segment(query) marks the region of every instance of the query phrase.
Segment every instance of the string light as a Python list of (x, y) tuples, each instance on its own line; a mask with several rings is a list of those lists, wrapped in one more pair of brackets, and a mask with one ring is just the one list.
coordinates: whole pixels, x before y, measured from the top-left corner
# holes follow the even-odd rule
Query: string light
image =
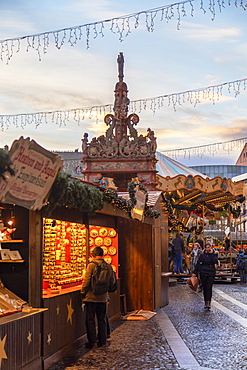
[(218, 142), (216, 143), (203, 145), (192, 147), (183, 148), (167, 150), (164, 151), (160, 150), (160, 152), (169, 157), (176, 159), (182, 154), (184, 158), (188, 157), (188, 159), (190, 159), (190, 155), (201, 157), (207, 153), (214, 156), (219, 150), (223, 150), (229, 153), (234, 149), (234, 148), (239, 149), (244, 146), (247, 142), (247, 137), (223, 142)]
[[(216, 85), (197, 89), (189, 90), (182, 92), (162, 95), (150, 98), (136, 100), (130, 101), (130, 109), (131, 111), (140, 113), (144, 110), (150, 109), (155, 114), (157, 110), (164, 107), (164, 100), (168, 99), (168, 106), (172, 106), (175, 112), (177, 107), (188, 102), (195, 107), (203, 100), (208, 100), (215, 104), (223, 94), (223, 88), (227, 86), (227, 92), (237, 98), (242, 90), (246, 91), (246, 84), (247, 78), (237, 80)], [(0, 126), (2, 131), (9, 128), (12, 124), (16, 128), (20, 127), (24, 129), (28, 125), (33, 124), (36, 128), (44, 123), (48, 124), (49, 119), (59, 127), (66, 126), (67, 122), (74, 121), (79, 125), (85, 118), (94, 119), (97, 123), (101, 116), (107, 112), (113, 112), (113, 104), (108, 104), (104, 105), (83, 108), (77, 108), (66, 110), (60, 110), (44, 112), (30, 113), (24, 113), (8, 115), (0, 115)]]
[[(109, 31), (118, 36), (120, 42), (130, 35), (132, 31), (138, 28), (143, 21), (142, 16), (143, 14), (146, 30), (149, 32), (154, 32), (155, 26), (155, 20), (164, 21), (168, 22), (172, 19), (177, 19), (177, 28), (179, 31), (181, 24), (181, 18), (188, 16), (194, 17), (194, 7), (193, 0), (186, 0), (179, 2), (130, 14), (76, 26), (19, 37), (6, 39), (0, 41), (0, 59), (8, 64), (12, 57), (23, 48), (28, 52), (33, 49), (37, 52), (38, 58), (41, 61), (42, 54), (46, 54), (52, 42), (59, 51), (66, 42), (70, 46), (74, 46), (84, 39), (86, 49), (90, 49), (90, 41), (99, 37), (104, 37), (104, 32), (106, 32), (106, 25), (110, 25)], [(230, 6), (231, 4), (246, 11), (247, 7), (243, 0), (228, 0), (228, 3), (223, 0), (201, 0), (199, 9), (206, 13), (204, 2), (208, 2), (208, 9), (211, 14), (211, 20), (215, 19), (217, 7), (220, 13), (226, 5)]]

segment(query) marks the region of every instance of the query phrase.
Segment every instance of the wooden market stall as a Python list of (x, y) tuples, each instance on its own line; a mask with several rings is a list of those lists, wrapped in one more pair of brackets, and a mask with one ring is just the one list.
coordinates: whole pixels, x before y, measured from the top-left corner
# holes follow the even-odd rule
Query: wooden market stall
[[(47, 219), (45, 212), (45, 208), (39, 211), (30, 211), (22, 207), (3, 204), (3, 214), (12, 212), (14, 216), (14, 224), (16, 231), (12, 234), (12, 238), (7, 247), (20, 253), (21, 259), (11, 262), (1, 260), (1, 277), (5, 286), (31, 306), (41, 308), (30, 313), (29, 325), (34, 321), (33, 328), (30, 332), (34, 337), (41, 336), (40, 349), (33, 353), (36, 357), (35, 368), (46, 369), (61, 358), (86, 340), (85, 320), (80, 293), (82, 274), (77, 282), (69, 271), (57, 269), (64, 257), (68, 259), (74, 258), (72, 237), (77, 237), (76, 242), (79, 246), (80, 236), (73, 236), (74, 232), (88, 230), (88, 236), (83, 233), (82, 249), (86, 246), (86, 250), (82, 257), (82, 271), (86, 266), (86, 260), (94, 246), (103, 242), (103, 248), (112, 249), (111, 254), (106, 255), (117, 270), (119, 285), (118, 291), (111, 294), (108, 314), (110, 319), (120, 318), (121, 313), (137, 309), (153, 310), (168, 303), (168, 287), (167, 280), (161, 277), (162, 268), (160, 256), (164, 256), (161, 260), (166, 261), (163, 240), (165, 231), (164, 226), (160, 227), (161, 220), (164, 215), (156, 219), (146, 217), (142, 222), (132, 219), (128, 213), (105, 202), (104, 208), (93, 215), (84, 214), (76, 210), (58, 206)], [(7, 364), (5, 368), (10, 370), (13, 363), (13, 355), (10, 350), (11, 346), (7, 341), (4, 347), (9, 358), (2, 363)], [(1, 338), (5, 338), (6, 325), (13, 325), (15, 318), (15, 313), (8, 321), (0, 319)], [(156, 209), (162, 206), (162, 195), (159, 191), (149, 195)], [(27, 330), (26, 318), (28, 313), (22, 314), (26, 319), (18, 327), (21, 332)], [(69, 239), (66, 255), (62, 253), (61, 244)], [(52, 273), (57, 270), (64, 272), (59, 278)], [(23, 364), (18, 364), (16, 369), (22, 369)], [(33, 365), (33, 360), (29, 357), (28, 361)], [(20, 314), (16, 314), (20, 324)], [(62, 236), (57, 234), (62, 232), (66, 233)], [(30, 344), (26, 349), (30, 352)], [(10, 216), (3, 216), (7, 220)], [(5, 247), (8, 243), (2, 242)]]
[[(135, 113), (127, 115), (128, 109), (127, 86), (123, 79), (123, 56), (119, 55), (119, 80), (115, 89), (114, 115), (110, 114), (106, 115), (105, 122), (109, 127), (104, 135), (89, 141), (86, 133), (82, 141), (85, 184), (87, 189), (82, 200), (80, 191), (76, 192), (74, 180), (81, 183), (80, 179), (72, 179), (67, 192), (71, 195), (64, 201), (54, 201), (55, 207), (47, 211), (51, 204), (51, 195), (54, 190), (55, 199), (65, 192), (66, 175), (54, 181), (61, 168), (61, 161), (53, 154), (38, 146), (35, 142), (23, 138), (13, 144), (16, 170), (15, 181), (9, 181), (9, 191), (4, 183), (0, 192), (4, 213), (13, 220), (12, 227), (16, 229), (12, 236), (13, 241), (7, 246), (22, 257), (14, 262), (0, 262), (1, 268), (0, 275), (7, 288), (31, 306), (41, 308), (32, 311), (28, 325), (24, 322), (18, 321), (18, 327), (22, 335), (27, 332), (25, 349), (19, 344), (25, 359), (21, 362), (17, 361), (11, 346), (15, 329), (5, 342), (6, 357), (2, 357), (2, 369), (13, 370), (12, 364), (16, 363), (16, 369), (46, 369), (86, 340), (85, 318), (80, 293), (80, 289), (84, 273), (92, 250), (97, 245), (104, 247), (105, 257), (117, 273), (119, 288), (116, 293), (111, 293), (108, 314), (110, 319), (118, 318), (127, 311), (142, 309), (147, 310), (154, 310), (168, 304), (168, 219), (162, 191), (156, 191), (156, 139), (153, 131), (149, 128), (146, 136), (140, 135), (134, 127), (140, 119)], [(94, 203), (94, 190), (97, 186), (97, 192), (113, 191), (113, 198), (109, 202), (109, 192), (105, 200), (103, 209), (93, 207), (94, 213), (83, 210), (83, 202), (88, 203), (88, 197)], [(2, 322), (0, 317), (1, 340), (5, 341), (5, 325), (13, 325), (11, 318)], [(39, 338), (37, 350), (31, 351), (32, 338)], [(50, 189), (49, 204), (44, 206), (47, 194)], [(128, 192), (128, 183), (132, 183), (132, 190)], [(26, 195), (20, 202), (19, 198), (21, 194)], [(122, 198), (121, 192), (129, 193)], [(32, 322), (33, 329), (27, 329)], [(69, 201), (74, 195), (73, 204)], [(57, 185), (60, 180), (60, 192)]]

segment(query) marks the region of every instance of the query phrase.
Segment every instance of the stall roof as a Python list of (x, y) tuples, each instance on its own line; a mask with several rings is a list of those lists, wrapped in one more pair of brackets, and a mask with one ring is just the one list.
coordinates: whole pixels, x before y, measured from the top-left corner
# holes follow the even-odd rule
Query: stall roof
[(203, 202), (212, 203), (217, 206), (235, 201), (240, 196), (246, 196), (246, 187), (243, 181), (234, 182), (230, 179), (222, 178), (220, 177), (210, 178), (201, 173), (183, 165), (159, 152), (155, 152), (158, 160), (157, 167), (158, 172), (157, 175), (157, 189), (162, 191), (167, 194), (169, 194), (175, 204), (187, 206), (195, 205)]
[(207, 176), (193, 169), (188, 167), (165, 155), (160, 152), (157, 151), (156, 154), (158, 161), (156, 165), (156, 169), (157, 169), (159, 175), (163, 177), (170, 176), (170, 177), (174, 177), (178, 175), (186, 175), (184, 176), (193, 175), (191, 176), (199, 175), (203, 178), (207, 178)]
[(242, 181), (246, 182), (247, 180), (247, 173), (242, 173), (244, 174), (241, 174), (232, 178), (232, 181), (238, 182), (236, 181)]

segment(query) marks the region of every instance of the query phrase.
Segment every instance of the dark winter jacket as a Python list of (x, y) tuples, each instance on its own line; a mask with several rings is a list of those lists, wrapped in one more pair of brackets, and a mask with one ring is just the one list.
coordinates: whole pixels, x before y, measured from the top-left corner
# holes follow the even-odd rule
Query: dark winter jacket
[(243, 253), (239, 253), (238, 258), (237, 256), (236, 269), (237, 271), (242, 270), (246, 269), (245, 268), (245, 255)]
[(192, 273), (198, 275), (215, 276), (216, 272), (215, 264), (216, 266), (218, 263), (218, 257), (214, 252), (212, 253), (206, 254), (204, 251), (200, 256), (198, 260), (194, 270)]
[(172, 242), (173, 245), (172, 250), (173, 248), (173, 253), (174, 255), (184, 253), (185, 250), (184, 243), (183, 239), (178, 236), (179, 237), (174, 238)]

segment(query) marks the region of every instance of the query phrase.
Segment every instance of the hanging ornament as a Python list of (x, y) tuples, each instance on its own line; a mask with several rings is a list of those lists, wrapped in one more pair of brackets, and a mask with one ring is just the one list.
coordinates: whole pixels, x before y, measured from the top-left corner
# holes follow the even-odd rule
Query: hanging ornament
[[(105, 35), (107, 25), (110, 25), (109, 30), (112, 33), (117, 35), (120, 42), (130, 35), (132, 31), (138, 28), (141, 23), (145, 22), (145, 27), (148, 32), (154, 32), (155, 26), (155, 21), (159, 20), (161, 22), (166, 21), (167, 24), (171, 19), (177, 19), (177, 30), (179, 30), (181, 25), (181, 19), (187, 16), (193, 17), (195, 12), (194, 5), (192, 0), (185, 0), (180, 2), (138, 12), (122, 16), (71, 27), (24, 36), (14, 38), (10, 38), (0, 41), (0, 59), (8, 64), (11, 59), (24, 48), (28, 52), (31, 50), (35, 50), (40, 61), (43, 54), (47, 53), (52, 44), (59, 50), (66, 43), (73, 47), (79, 42), (84, 41), (87, 50), (89, 49), (91, 40)], [(237, 0), (225, 2), (224, 0), (217, 0), (217, 5), (215, 0), (201, 0), (199, 9), (205, 14), (207, 13), (203, 2), (208, 3), (208, 9), (211, 14), (211, 20), (215, 19), (217, 8), (220, 13), (227, 6), (233, 5), (238, 8), (247, 9), (247, 6), (243, 0)], [(238, 93), (238, 87), (234, 86), (235, 93)]]

